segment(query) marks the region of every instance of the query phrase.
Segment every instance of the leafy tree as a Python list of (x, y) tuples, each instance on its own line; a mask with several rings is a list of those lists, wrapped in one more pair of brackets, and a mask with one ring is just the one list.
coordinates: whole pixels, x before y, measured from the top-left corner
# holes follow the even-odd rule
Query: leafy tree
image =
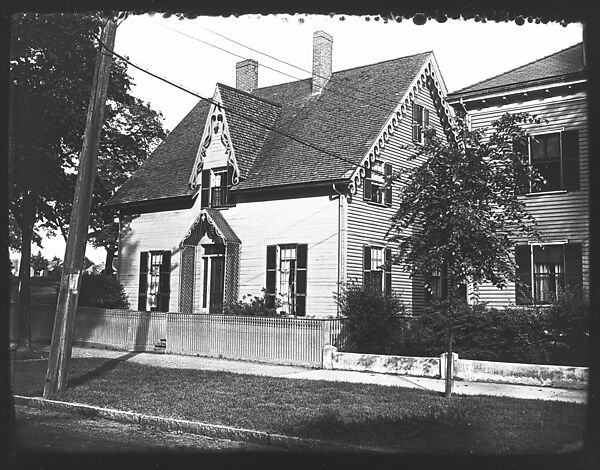
[(49, 261), (42, 255), (41, 251), (38, 251), (37, 255), (31, 257), (30, 265), (36, 272), (41, 271), (48, 268), (49, 264)]
[[(461, 284), (469, 283), (474, 286), (489, 282), (502, 289), (511, 281), (515, 281), (514, 240), (518, 237), (540, 238), (535, 229), (535, 221), (526, 209), (524, 202), (518, 196), (525, 177), (539, 183), (540, 177), (529, 165), (524, 151), (528, 136), (521, 126), (538, 120), (524, 112), (504, 115), (492, 124), (492, 129), (469, 130), (464, 119), (458, 116), (452, 130), (454, 138), (447, 141), (438, 137), (432, 129), (427, 130), (424, 145), (418, 149), (415, 158), (420, 160), (407, 175), (396, 176), (404, 183), (399, 195), (399, 209), (393, 217), (390, 232), (391, 241), (397, 243), (398, 251), (395, 262), (403, 264), (412, 275), (427, 275), (437, 271), (447, 272), (447, 298), (439, 305), (447, 319), (448, 357), (451, 358), (453, 335), (453, 316), (459, 309), (457, 304), (461, 302), (458, 293)], [(447, 377), (446, 396), (451, 395), (451, 378)]]
[[(72, 202), (90, 92), (97, 53), (96, 36), (102, 26), (103, 18), (98, 14), (52, 14), (48, 15), (27, 13), (13, 16), (11, 27), (9, 110), (9, 211), (15, 223), (11, 235), (11, 242), (20, 243), (23, 265), (20, 271), (19, 314), (19, 347), (30, 347), (29, 306), (29, 264), (31, 253), (31, 243), (36, 237), (38, 229), (43, 228), (52, 233), (60, 231), (66, 239)], [(161, 123), (161, 116), (144, 103), (130, 95), (131, 82), (125, 63), (115, 60), (112, 66), (98, 168), (97, 193), (92, 220), (92, 231), (100, 231), (98, 213), (109, 187), (113, 190), (122, 182), (116, 175), (121, 171), (125, 177), (133, 171), (133, 166), (138, 165), (148, 149), (164, 136)]]

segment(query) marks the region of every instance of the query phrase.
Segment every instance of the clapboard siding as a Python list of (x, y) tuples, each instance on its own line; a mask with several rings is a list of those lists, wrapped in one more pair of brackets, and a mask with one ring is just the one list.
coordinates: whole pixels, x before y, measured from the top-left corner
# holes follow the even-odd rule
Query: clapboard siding
[(323, 317), (337, 314), (337, 309), (334, 296), (337, 290), (338, 262), (338, 200), (330, 200), (328, 195), (302, 198), (246, 202), (223, 211), (223, 215), (242, 242), (240, 246), (240, 272), (239, 289), (240, 295), (260, 295), (262, 288), (266, 287), (266, 247), (270, 245), (293, 244), (308, 244), (306, 313), (310, 316)]
[[(398, 208), (398, 192), (400, 183), (395, 181), (392, 192), (392, 206), (388, 207), (364, 201), (363, 196), (364, 185), (358, 188), (357, 193), (348, 204), (347, 215), (347, 256), (346, 260), (347, 272), (346, 276), (347, 282), (357, 281), (362, 284), (363, 270), (363, 245), (373, 245), (386, 246), (386, 233), (390, 230), (391, 218)], [(401, 148), (412, 143), (412, 109), (408, 109), (407, 113), (401, 121), (399, 126), (381, 152), (380, 159), (393, 165), (393, 172), (409, 168), (414, 165), (415, 161), (409, 161), (409, 157), (415, 153), (414, 149)], [(402, 266), (394, 265), (392, 269), (392, 285), (393, 291), (399, 294), (407, 307), (411, 308), (413, 303), (413, 282)], [(438, 135), (443, 135), (443, 130), (436, 112), (429, 90), (421, 89), (418, 93), (416, 99), (417, 103), (429, 109), (430, 115), (430, 126), (434, 127)], [(419, 308), (422, 304), (422, 287), (420, 283), (416, 288), (418, 301), (414, 307)]]
[[(308, 243), (307, 294), (306, 315), (321, 317), (337, 314), (337, 308), (334, 298), (337, 289), (338, 267), (338, 200), (330, 200), (327, 196), (242, 203), (221, 212), (241, 241), (240, 252), (239, 295), (262, 295), (260, 290), (266, 286), (266, 245)], [(169, 311), (179, 311), (179, 269), (180, 257), (179, 244), (200, 212), (199, 197), (192, 209), (139, 214), (130, 218), (122, 217), (122, 232), (119, 247), (119, 279), (123, 284), (132, 308), (137, 308), (140, 252), (154, 250), (172, 250)], [(194, 311), (199, 311), (201, 303), (202, 265), (201, 251), (197, 249), (194, 306)]]
[[(587, 112), (587, 105), (585, 93), (572, 96), (563, 96), (490, 108), (481, 109), (469, 112), (473, 128), (490, 127), (492, 122), (506, 112), (527, 112), (544, 119), (546, 122), (524, 126), (531, 134), (539, 133), (577, 129), (579, 133), (580, 175), (580, 189), (575, 191), (527, 195), (523, 197), (527, 208), (535, 218), (544, 242), (565, 241), (582, 244), (582, 269), (584, 290), (589, 290), (589, 166)], [(486, 302), (493, 306), (503, 306), (515, 302), (514, 284), (501, 291), (490, 285), (481, 286), (479, 290), (479, 300)]]
[(179, 306), (179, 265), (180, 259), (179, 244), (186, 233), (200, 212), (198, 197), (193, 207), (189, 209), (144, 213), (133, 215), (122, 215), (120, 221), (120, 236), (118, 254), (118, 279), (124, 286), (131, 308), (137, 309), (138, 299), (140, 259), (140, 253), (146, 251), (171, 250), (171, 266), (170, 289), (169, 311), (177, 311)]

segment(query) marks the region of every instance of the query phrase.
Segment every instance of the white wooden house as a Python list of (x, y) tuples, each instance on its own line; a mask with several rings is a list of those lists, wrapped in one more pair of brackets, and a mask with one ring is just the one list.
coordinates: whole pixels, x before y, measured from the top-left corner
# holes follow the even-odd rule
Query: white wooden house
[(531, 135), (528, 149), (529, 161), (547, 181), (541, 188), (535, 188), (528, 184), (523, 199), (528, 209), (536, 219), (544, 243), (526, 239), (515, 240), (515, 255), (519, 270), (517, 274), (522, 286), (516, 289), (514, 283), (502, 291), (486, 284), (479, 289), (480, 301), (488, 302), (492, 306), (503, 306), (509, 304), (542, 304), (551, 302), (560, 288), (581, 286), (586, 293), (589, 289), (589, 170), (587, 104), (587, 79), (583, 43), (571, 47), (450, 94), (447, 100), (454, 106), (467, 112), (472, 128), (490, 127), (491, 123), (505, 113), (527, 112), (544, 119), (541, 123), (524, 126)]
[(133, 307), (142, 310), (215, 313), (246, 294), (259, 295), (264, 288), (270, 301), (279, 296), (283, 304), (280, 310), (290, 315), (324, 317), (337, 315), (335, 296), (344, 282), (370, 282), (400, 294), (409, 308), (424, 303), (423, 284), (389, 263), (394, 249), (385, 243), (390, 218), (395, 211), (397, 187), (383, 187), (389, 175), (410, 165), (408, 144), (421, 143), (423, 126), (434, 126), (442, 136), (447, 131), (451, 109), (444, 99), (447, 91), (432, 51), (332, 73), (332, 37), (322, 31), (314, 33), (312, 78), (268, 87), (258, 88), (258, 63), (250, 59), (236, 64), (236, 88), (217, 83), (211, 102), (200, 101), (129, 180), (117, 192), (109, 204), (118, 211), (121, 230), (118, 255), (118, 274)]

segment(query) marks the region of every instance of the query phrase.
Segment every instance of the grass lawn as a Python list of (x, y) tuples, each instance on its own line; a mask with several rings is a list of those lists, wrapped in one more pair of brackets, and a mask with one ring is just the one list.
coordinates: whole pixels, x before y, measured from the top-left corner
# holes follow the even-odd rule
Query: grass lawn
[[(585, 405), (479, 396), (445, 398), (429, 391), (360, 384), (297, 380), (208, 371), (157, 368), (110, 359), (90, 359), (76, 358), (70, 362), (69, 387), (57, 395), (56, 399), (167, 417), (240, 427), (295, 436), (369, 446), (383, 447), (402, 452), (483, 454), (494, 453), (551, 453), (582, 439), (586, 412)], [(41, 397), (47, 361), (14, 362), (14, 394)]]

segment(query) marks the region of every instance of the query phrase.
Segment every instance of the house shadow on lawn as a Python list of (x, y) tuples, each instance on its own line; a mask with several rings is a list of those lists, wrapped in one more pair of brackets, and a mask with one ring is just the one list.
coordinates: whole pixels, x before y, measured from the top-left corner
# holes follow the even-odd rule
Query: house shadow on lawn
[(463, 416), (457, 409), (450, 409), (441, 414), (418, 414), (395, 418), (381, 416), (345, 419), (333, 411), (324, 413), (319, 416), (307, 420), (304, 425), (295, 428), (293, 434), (303, 437), (310, 437), (315, 439), (332, 441), (365, 447), (381, 448), (394, 452), (443, 453), (468, 453), (472, 444), (477, 441), (477, 432), (471, 425), (467, 416)]
[(78, 376), (68, 379), (68, 387), (76, 387), (84, 384), (102, 376), (118, 367), (118, 365), (139, 354), (139, 352), (130, 352), (128, 353), (116, 358), (109, 359), (100, 366), (90, 371)]

